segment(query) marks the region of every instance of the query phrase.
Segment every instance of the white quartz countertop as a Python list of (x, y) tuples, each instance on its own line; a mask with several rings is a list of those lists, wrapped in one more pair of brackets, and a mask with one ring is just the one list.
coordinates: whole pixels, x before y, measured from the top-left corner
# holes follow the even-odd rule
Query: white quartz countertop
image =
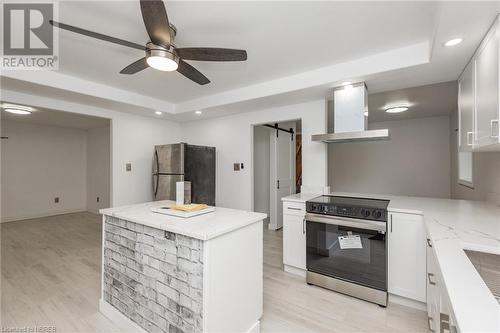
[[(334, 192), (333, 195), (374, 198), (391, 200), (387, 209), (392, 212), (415, 214), (424, 216), (429, 236), (437, 240), (443, 237), (457, 239), (463, 249), (471, 250), (500, 255), (500, 206), (488, 202), (444, 199), (421, 197), (397, 196), (350, 193), (340, 192)], [(445, 235), (437, 233), (436, 225), (440, 225), (449, 232)]]
[(428, 235), (432, 243), (433, 248), (453, 312), (456, 318), (459, 330), (463, 332), (500, 332), (500, 306), (465, 253), (464, 249), (500, 255), (500, 207), (491, 203), (484, 202), (416, 197), (373, 195), (335, 192), (331, 195), (338, 195), (360, 197), (370, 197), (390, 200), (388, 211), (396, 212), (423, 215)]
[(100, 210), (101, 214), (118, 218), (179, 234), (202, 240), (208, 240), (222, 235), (260, 221), (266, 218), (267, 214), (224, 208), (220, 207), (216, 207), (215, 212), (205, 214), (189, 218), (176, 217), (152, 212), (151, 207), (172, 207), (176, 203), (172, 201), (157, 201)]
[(322, 194), (302, 193), (296, 193), (298, 194), (294, 194), (282, 198), (282, 201), (290, 202), (294, 202), (305, 203), (305, 202), (314, 198), (322, 195)]

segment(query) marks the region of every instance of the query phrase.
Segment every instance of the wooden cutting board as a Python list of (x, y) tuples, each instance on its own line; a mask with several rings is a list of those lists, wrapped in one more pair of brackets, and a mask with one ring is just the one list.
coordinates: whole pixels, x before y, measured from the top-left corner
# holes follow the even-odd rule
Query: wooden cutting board
[(214, 212), (215, 211), (215, 207), (208, 206), (210, 207), (207, 208), (202, 210), (190, 212), (186, 212), (172, 209), (168, 207), (157, 207), (151, 208), (152, 211), (156, 213), (167, 215), (184, 218), (188, 218)]

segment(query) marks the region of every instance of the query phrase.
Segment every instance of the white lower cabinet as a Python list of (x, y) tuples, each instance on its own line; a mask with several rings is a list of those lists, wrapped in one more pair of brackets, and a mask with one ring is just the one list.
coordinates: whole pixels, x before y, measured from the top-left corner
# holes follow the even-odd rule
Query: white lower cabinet
[(396, 213), (390, 213), (389, 219), (388, 230), (388, 292), (392, 294), (421, 302), (426, 302), (426, 234), (423, 220), (423, 216), (414, 214)]
[(431, 240), (427, 237), (427, 244), (426, 257), (427, 265), (427, 309), (429, 329), (432, 333), (454, 333), (458, 332), (454, 315), (449, 302), (449, 298), (445, 288), (444, 287), (442, 279), (434, 253)]
[(439, 275), (434, 255), (432, 249), (432, 245), (429, 239), (427, 239), (426, 259), (427, 263), (427, 281), (426, 285), (427, 293), (427, 307), (429, 330), (432, 332), (440, 332), (439, 328), (440, 326), (440, 294), (438, 282)]
[(304, 214), (286, 214), (286, 209), (283, 220), (283, 261), (284, 265), (292, 266), (299, 269), (304, 270), (306, 269), (306, 250), (305, 217), (305, 206), (302, 211)]

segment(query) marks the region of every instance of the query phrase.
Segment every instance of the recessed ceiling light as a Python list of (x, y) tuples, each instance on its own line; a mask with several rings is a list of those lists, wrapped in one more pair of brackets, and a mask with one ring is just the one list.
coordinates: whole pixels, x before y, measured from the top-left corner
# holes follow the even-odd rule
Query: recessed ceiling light
[(194, 112), (196, 113), (194, 114), (201, 115), (202, 113), (202, 111), (198, 110)]
[(31, 107), (27, 106), (11, 104), (3, 104), (2, 107), (5, 112), (8, 112), (13, 114), (24, 115), (28, 115), (32, 113), (35, 109)]
[(460, 44), (463, 40), (462, 38), (456, 38), (449, 40), (443, 44), (445, 45), (444, 46), (450, 47), (453, 46)]
[(15, 114), (22, 115), (28, 115), (32, 113), (31, 111), (23, 110), (19, 109), (5, 108), (4, 111)]
[(389, 107), (384, 110), (388, 113), (399, 113), (404, 112), (408, 110), (408, 107), (406, 106), (396, 106), (392, 107)]
[(155, 114), (160, 115), (162, 115), (162, 112), (160, 111), (156, 111)]

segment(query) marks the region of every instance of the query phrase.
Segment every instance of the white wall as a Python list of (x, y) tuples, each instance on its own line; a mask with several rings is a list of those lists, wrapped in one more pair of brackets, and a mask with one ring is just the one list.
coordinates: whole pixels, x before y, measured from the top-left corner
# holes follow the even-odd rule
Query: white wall
[[(6, 221), (86, 210), (86, 144), (87, 132), (83, 130), (2, 120), (2, 136), (8, 136), (9, 140), (2, 140), (2, 150), (1, 154), (2, 162), (2, 221)], [(54, 202), (55, 197), (61, 198), (59, 203)]]
[[(217, 187), (216, 198), (218, 206), (249, 210), (253, 209), (253, 172), (252, 168), (253, 142), (253, 129), (252, 125), (302, 119), (303, 179), (303, 184), (307, 186), (316, 186), (322, 188), (327, 184), (326, 151), (326, 144), (311, 142), (311, 135), (326, 132), (326, 112), (325, 99), (310, 102), (268, 109), (218, 118), (204, 120), (183, 124), (183, 141), (196, 144), (215, 146), (217, 150)], [(245, 169), (238, 171), (233, 171), (233, 166), (235, 162), (244, 163)]]
[[(95, 213), (98, 213), (99, 209), (110, 207), (110, 180), (111, 176), (110, 169), (110, 160), (111, 156), (110, 151), (110, 129), (109, 126), (107, 127), (96, 128), (87, 130), (87, 191), (86, 195), (87, 201), (87, 211)], [(99, 197), (99, 202), (97, 202), (97, 197)]]
[[(494, 202), (500, 205), (500, 152), (485, 152), (473, 153), (473, 175), (474, 189), (458, 184), (458, 165), (457, 142), (457, 132), (453, 130), (450, 134), (451, 150), (450, 148), (451, 166), (451, 195), (453, 199), (476, 200), (486, 200)], [(458, 123), (457, 112), (455, 111), (450, 118), (450, 127), (453, 129), (458, 129)]]
[[(145, 117), (90, 106), (57, 99), (17, 92), (2, 90), (2, 98), (13, 103), (27, 104), (50, 109), (66, 111), (111, 119), (111, 139), (112, 143), (111, 152), (112, 156), (111, 163), (112, 174), (111, 187), (112, 206), (118, 206), (148, 201), (152, 201), (152, 158), (154, 150), (154, 145), (181, 142), (180, 124), (159, 118)], [(124, 166), (128, 162), (132, 163), (132, 172), (126, 172)]]
[(390, 141), (336, 144), (329, 144), (329, 181), (332, 191), (340, 191), (364, 193), (450, 198), (450, 118), (446, 116), (374, 123), (369, 125), (371, 129), (390, 128)]
[[(152, 188), (152, 167), (154, 148), (155, 145), (174, 143), (180, 142), (180, 126), (175, 123), (159, 119), (155, 119), (147, 117), (133, 116), (126, 114), (120, 114), (113, 118), (112, 125), (113, 157), (113, 205), (118, 206), (149, 201), (153, 201)], [(125, 166), (127, 162), (132, 164), (132, 172), (127, 172)]]
[(254, 201), (254, 211), (265, 213), (269, 215), (270, 211), (270, 137), (271, 133), (269, 128), (261, 126), (255, 126), (254, 129)]

